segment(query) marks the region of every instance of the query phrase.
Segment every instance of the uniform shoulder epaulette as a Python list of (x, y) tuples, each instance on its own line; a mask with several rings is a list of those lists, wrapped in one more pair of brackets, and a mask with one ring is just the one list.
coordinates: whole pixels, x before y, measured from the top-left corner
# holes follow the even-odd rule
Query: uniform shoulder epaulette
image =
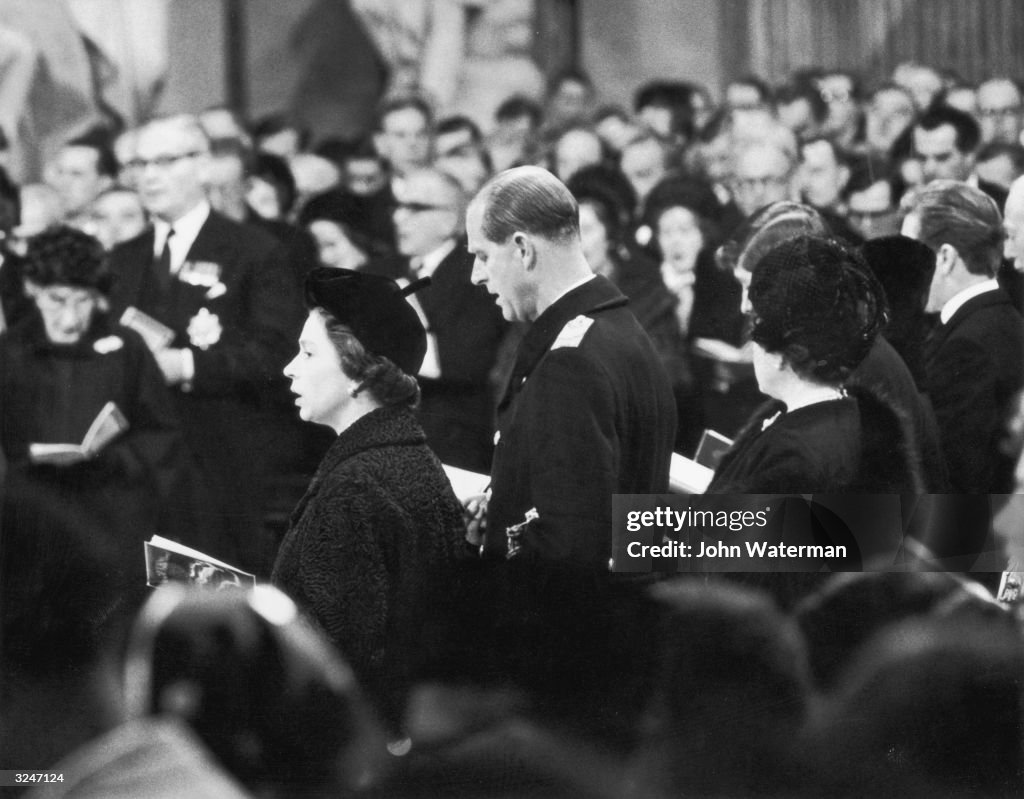
[(567, 322), (558, 335), (551, 347), (552, 350), (564, 347), (573, 348), (578, 347), (580, 343), (589, 329), (594, 323), (594, 319), (584, 315), (580, 315)]

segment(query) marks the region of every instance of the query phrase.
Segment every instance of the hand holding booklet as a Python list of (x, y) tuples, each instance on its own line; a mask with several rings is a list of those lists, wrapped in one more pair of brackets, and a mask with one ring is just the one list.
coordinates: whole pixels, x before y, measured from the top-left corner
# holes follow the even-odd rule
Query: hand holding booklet
[(149, 349), (155, 353), (167, 347), (173, 340), (175, 336), (174, 330), (147, 314), (130, 305), (124, 312), (119, 320), (120, 324), (133, 330), (141, 336)]
[(172, 581), (217, 590), (246, 589), (255, 587), (255, 576), (216, 559), (204, 553), (155, 534), (149, 541), (144, 543), (148, 586), (157, 587)]
[(687, 494), (701, 494), (705, 492), (714, 475), (714, 471), (720, 463), (722, 457), (732, 444), (732, 440), (713, 430), (705, 430), (693, 460), (673, 452), (670, 465), (670, 491), (674, 493)]
[(33, 463), (66, 466), (77, 464), (95, 457), (109, 444), (121, 434), (129, 429), (129, 423), (115, 403), (111, 401), (106, 403), (90, 426), (81, 444), (59, 443), (30, 443), (29, 448), (29, 458)]

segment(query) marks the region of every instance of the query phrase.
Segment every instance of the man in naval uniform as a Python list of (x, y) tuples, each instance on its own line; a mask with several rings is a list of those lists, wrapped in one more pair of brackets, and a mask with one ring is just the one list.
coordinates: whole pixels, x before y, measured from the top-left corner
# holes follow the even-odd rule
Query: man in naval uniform
[(608, 280), (593, 273), (581, 250), (578, 205), (566, 187), (544, 168), (520, 167), (499, 174), (481, 189), (467, 210), (468, 248), (475, 258), (471, 281), (488, 289), (507, 320), (533, 323), (520, 344), (506, 390), (499, 403), (495, 453), (481, 542), (484, 555), (555, 562), (586, 568), (607, 569), (611, 550), (612, 494), (667, 492), (669, 466), (676, 425), (675, 407), (670, 382), (650, 341), (627, 306), (627, 299)]

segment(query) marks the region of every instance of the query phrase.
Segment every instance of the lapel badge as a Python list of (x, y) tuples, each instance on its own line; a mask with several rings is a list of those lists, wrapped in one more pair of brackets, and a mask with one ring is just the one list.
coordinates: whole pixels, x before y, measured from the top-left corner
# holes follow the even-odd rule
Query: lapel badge
[(531, 523), (539, 519), (539, 514), (535, 507), (527, 511), (522, 522), (511, 526), (506, 529), (507, 548), (506, 555), (506, 559), (511, 559), (521, 554), (524, 545), (523, 536), (526, 530)]

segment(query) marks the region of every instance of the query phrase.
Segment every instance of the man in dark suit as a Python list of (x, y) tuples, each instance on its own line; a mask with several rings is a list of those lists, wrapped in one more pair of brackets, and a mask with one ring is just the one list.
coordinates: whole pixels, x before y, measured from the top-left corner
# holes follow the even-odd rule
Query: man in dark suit
[(1000, 449), (1012, 401), (1024, 382), (1024, 322), (994, 277), (1002, 256), (1003, 232), (999, 210), (994, 201), (978, 189), (957, 181), (940, 180), (931, 182), (915, 198), (903, 225), (903, 234), (922, 241), (936, 253), (936, 268), (931, 282), (926, 310), (939, 315), (939, 323), (925, 346), (926, 389), (935, 410), (953, 490), (958, 493), (1004, 493), (1010, 491), (1013, 461)]
[(668, 486), (668, 472), (676, 425), (675, 403), (669, 379), (647, 335), (626, 306), (628, 299), (603, 277), (594, 275), (582, 251), (578, 206), (568, 189), (545, 169), (522, 166), (502, 173), (486, 184), (467, 209), (468, 248), (475, 257), (472, 280), (493, 295), (507, 320), (533, 323), (519, 346), (509, 383), (498, 409), (499, 432), (491, 474), (492, 481), (483, 542), (485, 555), (564, 564), (604, 571), (611, 553), (612, 495), (618, 493), (664, 493)]
[(195, 119), (185, 115), (152, 121), (138, 132), (134, 167), (139, 177), (139, 193), (154, 222), (153, 227), (111, 252), (111, 264), (116, 280), (111, 299), (115, 315), (132, 306), (173, 330), (172, 341), (154, 347), (156, 359), (178, 402), (187, 443), (198, 468), (191, 498), (196, 514), (195, 530), (181, 532), (185, 543), (210, 548), (210, 554), (257, 572), (266, 570), (273, 555), (273, 542), (261, 541), (260, 497), (263, 448), (256, 419), (261, 404), (289, 357), (302, 320), (302, 307), (294, 281), (280, 261), (281, 250), (273, 238), (212, 211), (204, 193), (204, 175), (209, 163), (209, 143)]
[(490, 470), (494, 430), (494, 402), (489, 379), (508, 326), (484, 289), (471, 283), (472, 257), (467, 251), (461, 229), (466, 200), (460, 184), (453, 177), (431, 168), (413, 171), (395, 186), (394, 222), (400, 256), (372, 261), (366, 270), (403, 280), (431, 277), (432, 284), (409, 297), (422, 316), (428, 337), (428, 352), (418, 376), (422, 393), (419, 415), (430, 446), (444, 463), (480, 473)]

